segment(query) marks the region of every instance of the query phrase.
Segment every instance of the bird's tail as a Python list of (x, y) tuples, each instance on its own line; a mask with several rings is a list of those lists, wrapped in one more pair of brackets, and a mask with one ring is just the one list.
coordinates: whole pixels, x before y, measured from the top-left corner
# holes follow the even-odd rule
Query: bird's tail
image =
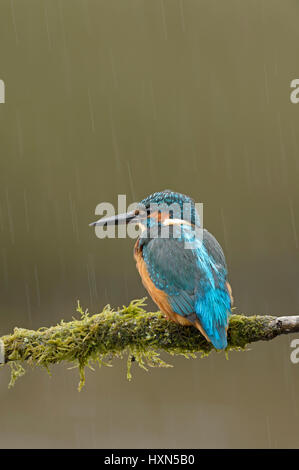
[(231, 299), (230, 294), (226, 286), (222, 288), (210, 288), (203, 294), (198, 297), (196, 304), (196, 312), (201, 328), (196, 325), (200, 330), (202, 328), (204, 336), (206, 336), (211, 342), (216, 349), (225, 349), (227, 346), (227, 336), (228, 320), (231, 310)]

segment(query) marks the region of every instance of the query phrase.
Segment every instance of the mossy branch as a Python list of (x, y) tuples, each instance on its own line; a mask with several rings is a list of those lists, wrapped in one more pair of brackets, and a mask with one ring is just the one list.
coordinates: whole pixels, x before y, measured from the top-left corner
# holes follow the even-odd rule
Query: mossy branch
[[(49, 366), (65, 361), (73, 363), (80, 368), (80, 390), (85, 382), (84, 370), (86, 366), (91, 366), (92, 362), (96, 362), (100, 365), (111, 365), (111, 360), (116, 357), (121, 358), (126, 354), (128, 358), (127, 363), (127, 377), (131, 378), (131, 364), (135, 361), (142, 367), (171, 367), (160, 358), (159, 352), (164, 351), (172, 355), (183, 355), (188, 358), (193, 357), (198, 353), (203, 357), (209, 354), (213, 348), (195, 328), (182, 326), (166, 320), (160, 312), (149, 313), (144, 310), (145, 299), (132, 301), (128, 307), (124, 307), (115, 311), (109, 305), (105, 307), (102, 313), (94, 315), (84, 312), (78, 303), (77, 311), (80, 315), (80, 319), (61, 323), (53, 327), (40, 329), (36, 331), (19, 328), (15, 328), (13, 334), (0, 337), (0, 359), (6, 364), (10, 365), (12, 373), (10, 385), (14, 385), (15, 379), (25, 372), (23, 367), (24, 363), (34, 366), (40, 366), (46, 368), (49, 372)], [(228, 334), (228, 347), (225, 351), (245, 349), (247, 344), (262, 340), (271, 340), (278, 335), (299, 332), (299, 316), (276, 317), (272, 316), (247, 316), (233, 314), (230, 319)]]

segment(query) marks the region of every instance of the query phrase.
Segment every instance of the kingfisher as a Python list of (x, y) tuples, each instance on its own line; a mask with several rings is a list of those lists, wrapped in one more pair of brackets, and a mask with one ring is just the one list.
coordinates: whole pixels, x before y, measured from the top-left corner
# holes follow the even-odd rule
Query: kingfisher
[(134, 247), (134, 258), (144, 286), (155, 303), (168, 320), (186, 326), (192, 325), (199, 330), (206, 339), (218, 350), (227, 348), (227, 329), (233, 303), (232, 289), (228, 281), (228, 272), (225, 258), (222, 248), (214, 236), (202, 227), (201, 217), (193, 199), (189, 196), (168, 190), (164, 190), (150, 195), (140, 202), (135, 210), (111, 217), (105, 217), (91, 224), (103, 226), (134, 223), (139, 225), (140, 232)]

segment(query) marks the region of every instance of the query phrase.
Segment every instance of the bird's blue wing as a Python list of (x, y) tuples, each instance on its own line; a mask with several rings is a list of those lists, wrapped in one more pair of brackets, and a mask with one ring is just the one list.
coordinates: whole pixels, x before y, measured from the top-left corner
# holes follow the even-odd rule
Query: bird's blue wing
[[(227, 320), (230, 309), (230, 298), (226, 285), (227, 269), (223, 252), (217, 240), (206, 230), (202, 230), (202, 237), (194, 237), (194, 233), (189, 226), (183, 225), (181, 229), (181, 236), (177, 238), (154, 238), (143, 244), (143, 256), (150, 277), (155, 286), (167, 294), (169, 303), (174, 312), (193, 320), (195, 314), (213, 344), (219, 349), (226, 346), (226, 334)], [(193, 242), (192, 247), (186, 248), (186, 243)]]
[(143, 258), (146, 264), (149, 275), (152, 281), (157, 288), (167, 293), (169, 302), (174, 312), (183, 316), (187, 316), (195, 312), (195, 290), (197, 274), (196, 259), (191, 250), (185, 250), (183, 242), (177, 239), (172, 239), (154, 238), (144, 245), (143, 250)]

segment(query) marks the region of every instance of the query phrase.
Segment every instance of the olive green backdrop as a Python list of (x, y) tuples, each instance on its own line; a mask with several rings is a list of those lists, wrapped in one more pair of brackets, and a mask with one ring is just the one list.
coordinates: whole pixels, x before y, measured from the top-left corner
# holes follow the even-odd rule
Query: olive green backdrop
[[(0, 336), (16, 327), (37, 328), (73, 318), (77, 299), (92, 312), (98, 312), (107, 302), (116, 307), (145, 294), (132, 259), (133, 239), (99, 240), (88, 225), (94, 218), (95, 205), (104, 201), (116, 203), (118, 194), (126, 194), (129, 204), (152, 192), (168, 188), (189, 194), (204, 205), (204, 225), (218, 238), (226, 254), (237, 310), (249, 314), (298, 314), (299, 306), (299, 181), (299, 106), (290, 102), (290, 81), (298, 77), (299, 5), (295, 0), (31, 0), (0, 0), (0, 78), (6, 83), (6, 104), (0, 104)], [(250, 351), (231, 353), (228, 362), (223, 354), (213, 354), (205, 360), (170, 359), (175, 368), (145, 372), (134, 367), (132, 383), (127, 382), (125, 362), (116, 362), (114, 367), (87, 372), (87, 385), (81, 393), (77, 392), (78, 373), (65, 365), (54, 367), (51, 379), (42, 371), (31, 371), (8, 391), (9, 370), (0, 370), (0, 447), (171, 447), (299, 447), (299, 366), (290, 362), (292, 336), (253, 345)]]

